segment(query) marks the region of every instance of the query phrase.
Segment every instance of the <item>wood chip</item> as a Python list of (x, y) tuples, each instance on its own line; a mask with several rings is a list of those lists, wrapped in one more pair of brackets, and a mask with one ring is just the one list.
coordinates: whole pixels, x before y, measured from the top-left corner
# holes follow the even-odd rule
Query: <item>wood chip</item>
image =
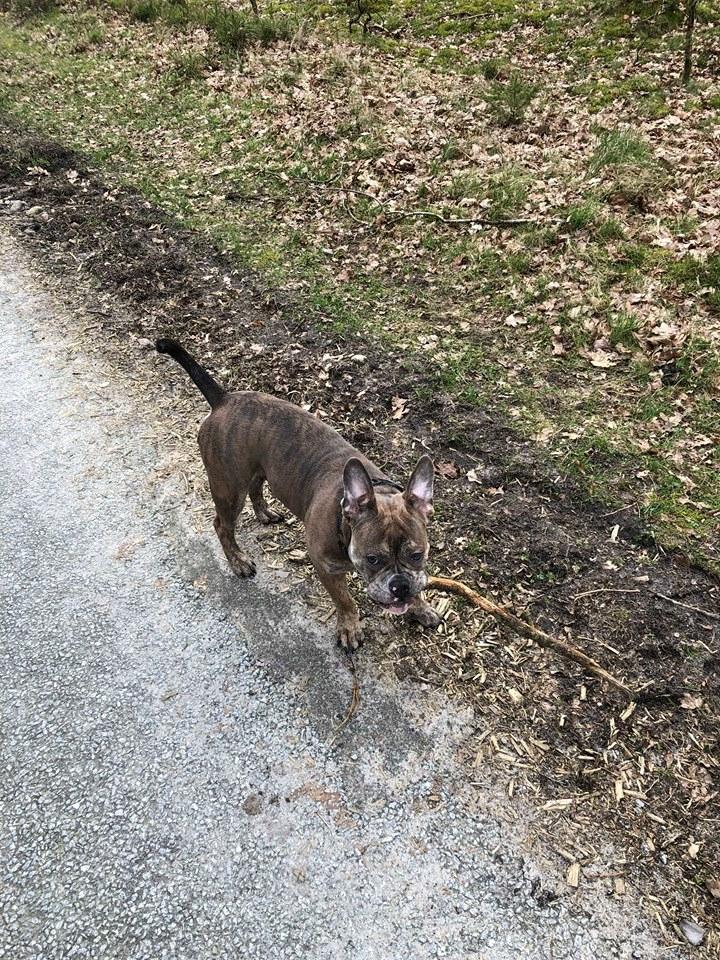
[(580, 864), (577, 862), (573, 862), (567, 870), (566, 881), (571, 888), (576, 888), (579, 886), (580, 876)]
[(631, 701), (625, 709), (620, 716), (621, 721), (626, 721), (633, 714), (635, 710), (637, 705), (635, 701)]

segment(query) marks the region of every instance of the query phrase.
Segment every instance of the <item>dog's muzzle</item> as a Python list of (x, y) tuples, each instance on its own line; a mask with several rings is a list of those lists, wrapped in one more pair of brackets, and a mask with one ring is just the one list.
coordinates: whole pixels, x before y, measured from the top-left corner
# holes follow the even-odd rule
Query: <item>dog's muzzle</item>
[(406, 613), (410, 605), (412, 598), (412, 586), (410, 580), (402, 574), (396, 574), (388, 581), (387, 588), (391, 598), (389, 601), (378, 601), (383, 608), (389, 612), (398, 615)]

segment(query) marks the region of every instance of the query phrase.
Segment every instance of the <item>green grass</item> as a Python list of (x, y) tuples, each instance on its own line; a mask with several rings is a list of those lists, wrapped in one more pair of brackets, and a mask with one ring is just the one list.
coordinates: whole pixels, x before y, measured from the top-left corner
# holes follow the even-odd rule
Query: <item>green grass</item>
[(638, 135), (630, 130), (615, 129), (601, 132), (589, 166), (591, 173), (597, 173), (607, 167), (615, 167), (630, 164), (645, 165), (651, 162), (652, 153), (648, 144)]
[(260, 16), (256, 17), (251, 13), (228, 6), (216, 0), (145, 0), (107, 0), (114, 9), (141, 23), (151, 23), (160, 19), (178, 28), (199, 26), (205, 28), (215, 39), (220, 49), (226, 52), (240, 54), (251, 44), (269, 45), (291, 37), (295, 28), (295, 22), (287, 15)]
[(625, 235), (625, 231), (623, 226), (615, 217), (610, 217), (601, 222), (594, 233), (597, 239), (605, 241), (614, 241), (623, 239)]
[(485, 96), (497, 123), (501, 126), (517, 126), (523, 122), (528, 108), (537, 95), (539, 89), (537, 85), (525, 79), (519, 71), (515, 70), (505, 79), (493, 79)]
[(593, 225), (596, 221), (598, 216), (598, 204), (591, 199), (582, 203), (569, 207), (566, 213), (566, 221), (569, 227), (574, 230), (581, 230)]
[(716, 346), (708, 340), (699, 336), (691, 336), (684, 343), (681, 351), (675, 361), (676, 373), (676, 381), (679, 386), (690, 391), (713, 391), (717, 388), (720, 375), (720, 358)]
[(637, 344), (636, 336), (639, 329), (639, 324), (637, 318), (629, 313), (621, 312), (620, 314), (611, 318), (609, 324), (609, 337), (610, 343), (614, 346), (620, 344), (628, 348), (634, 348)]
[(687, 255), (674, 262), (668, 267), (667, 276), (672, 283), (677, 285), (688, 294), (701, 296), (713, 311), (720, 314), (720, 254), (712, 254), (703, 260), (691, 255)]
[(190, 81), (202, 79), (208, 66), (208, 60), (204, 55), (196, 51), (180, 51), (173, 55), (169, 72), (180, 81)]
[(7, 11), (15, 17), (25, 20), (46, 17), (54, 11), (57, 4), (57, 0), (4, 0), (0, 5), (0, 13)]

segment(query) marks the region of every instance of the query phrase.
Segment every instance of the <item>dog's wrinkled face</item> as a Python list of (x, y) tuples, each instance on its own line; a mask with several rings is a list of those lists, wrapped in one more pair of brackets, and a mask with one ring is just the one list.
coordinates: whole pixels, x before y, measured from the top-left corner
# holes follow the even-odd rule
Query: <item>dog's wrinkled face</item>
[(434, 469), (431, 458), (424, 455), (419, 461), (404, 491), (391, 493), (375, 489), (361, 461), (355, 458), (348, 461), (344, 473), (343, 512), (350, 524), (352, 534), (348, 551), (351, 562), (364, 581), (371, 599), (393, 613), (400, 614), (407, 612), (411, 602), (424, 588), (427, 582), (425, 568), (428, 552), (426, 522), (432, 511)]

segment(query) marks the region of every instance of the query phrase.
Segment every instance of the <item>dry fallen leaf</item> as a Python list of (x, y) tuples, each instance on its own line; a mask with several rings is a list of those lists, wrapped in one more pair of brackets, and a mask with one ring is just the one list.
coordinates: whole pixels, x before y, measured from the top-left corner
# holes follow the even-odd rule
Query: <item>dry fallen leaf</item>
[(703, 704), (703, 700), (701, 696), (689, 693), (685, 693), (682, 698), (680, 705), (682, 709), (691, 710), (699, 709)]
[(581, 355), (585, 356), (593, 367), (601, 369), (609, 369), (617, 364), (617, 357), (613, 354), (606, 353), (605, 351), (600, 350), (596, 351), (581, 351)]
[(458, 477), (458, 469), (455, 463), (451, 461), (439, 461), (435, 464), (436, 472), (442, 477), (450, 479)]
[(546, 426), (532, 436), (536, 442), (543, 444), (547, 443), (553, 435), (555, 431), (552, 426)]
[(398, 420), (406, 415), (408, 411), (407, 409), (408, 399), (396, 396), (392, 398), (392, 408), (391, 419)]

